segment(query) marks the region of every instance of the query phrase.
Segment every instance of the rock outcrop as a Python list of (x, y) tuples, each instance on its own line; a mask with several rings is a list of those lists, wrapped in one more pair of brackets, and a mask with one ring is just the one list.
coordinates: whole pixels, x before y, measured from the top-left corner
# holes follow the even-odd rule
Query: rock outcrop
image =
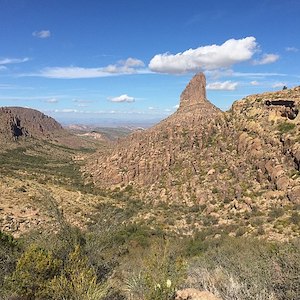
[(264, 203), (266, 212), (285, 203), (298, 204), (300, 180), (299, 165), (300, 157), (299, 153), (300, 119), (300, 87), (288, 90), (249, 96), (239, 101), (236, 101), (228, 112), (222, 112), (206, 99), (205, 76), (201, 73), (194, 76), (181, 95), (179, 110), (152, 128), (131, 135), (115, 144), (109, 153), (99, 152), (89, 159), (84, 172), (90, 175), (91, 180), (99, 187), (113, 189), (118, 188), (122, 189), (129, 185), (134, 186), (139, 198), (151, 201), (181, 202), (190, 205), (205, 205), (207, 214), (217, 209), (216, 205), (222, 206), (222, 212), (218, 211), (217, 218), (223, 215), (224, 221), (236, 214), (250, 213), (255, 210), (260, 202)]
[(192, 168), (193, 172), (197, 172), (193, 163), (188, 157), (190, 152), (194, 150), (198, 153), (203, 146), (203, 141), (204, 137), (208, 137), (215, 126), (216, 117), (222, 112), (206, 99), (205, 86), (205, 76), (201, 73), (194, 76), (182, 94), (180, 100), (180, 106), (178, 111), (152, 128), (147, 130), (134, 133), (125, 139), (118, 142), (110, 155), (96, 154), (90, 162), (88, 169), (94, 178), (96, 184), (103, 187), (113, 187), (122, 184), (134, 183), (141, 186), (152, 184), (157, 184), (162, 177), (167, 176), (170, 183), (173, 179), (169, 175), (171, 169), (176, 168), (176, 164), (187, 164)]
[(194, 108), (194, 106), (199, 106), (207, 104), (210, 106), (208, 101), (206, 97), (206, 79), (204, 74), (200, 73), (196, 75), (193, 78), (186, 87), (184, 91), (182, 93), (180, 97), (180, 102), (179, 111), (183, 111), (190, 110)]
[(29, 137), (42, 138), (49, 138), (55, 134), (63, 131), (62, 126), (56, 121), (52, 118), (36, 110), (28, 108), (16, 107), (0, 107), (0, 136), (7, 139), (17, 139)]

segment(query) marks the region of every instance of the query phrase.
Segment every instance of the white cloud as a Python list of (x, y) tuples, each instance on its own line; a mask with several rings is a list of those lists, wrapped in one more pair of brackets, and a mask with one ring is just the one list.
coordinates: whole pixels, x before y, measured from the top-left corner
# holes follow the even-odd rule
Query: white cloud
[(286, 84), (286, 83), (281, 82), (277, 82), (273, 84), (272, 87), (275, 88), (282, 88), (287, 85)]
[(112, 64), (105, 67), (92, 68), (76, 67), (71, 66), (69, 67), (49, 67), (42, 70), (38, 73), (34, 74), (24, 74), (21, 76), (34, 76), (50, 78), (67, 79), (92, 78), (113, 76), (122, 75), (136, 74), (140, 74), (149, 73), (149, 70), (142, 68), (144, 65), (143, 61), (133, 58), (129, 58), (126, 60), (120, 61), (115, 64)]
[(145, 66), (144, 62), (138, 59), (134, 58), (130, 58), (132, 57), (128, 58), (127, 60), (123, 61), (119, 61), (119, 64), (122, 65), (129, 67), (141, 67)]
[(150, 70), (160, 73), (179, 74), (201, 70), (212, 70), (220, 68), (226, 68), (238, 63), (246, 61), (252, 58), (257, 49), (256, 39), (253, 37), (246, 37), (246, 38), (237, 40), (233, 39), (228, 40), (221, 45), (214, 45), (202, 46), (195, 49), (191, 49), (175, 54), (164, 53), (155, 55), (151, 60), (149, 64)]
[(39, 38), (43, 39), (48, 38), (51, 36), (51, 32), (48, 30), (43, 30), (39, 31), (36, 31), (32, 33), (33, 36)]
[(45, 102), (50, 103), (54, 104), (52, 103), (58, 103), (58, 100), (55, 98), (48, 98), (50, 99), (46, 99)]
[(179, 104), (176, 105), (172, 107), (175, 109), (178, 109), (179, 108)]
[(7, 67), (3, 66), (0, 65), (0, 71), (3, 70), (7, 70)]
[(110, 100), (112, 102), (118, 102), (118, 103), (122, 102), (126, 102), (130, 103), (135, 102), (135, 98), (127, 95), (128, 94), (124, 94), (116, 97), (108, 98), (108, 100)]
[(227, 81), (223, 81), (225, 82), (214, 82), (207, 85), (207, 89), (210, 90), (231, 90), (229, 91), (235, 90), (238, 84), (237, 82)]
[(23, 58), (8, 58), (0, 59), (0, 65), (13, 64), (21, 63), (29, 61), (29, 58), (27, 57)]
[(149, 106), (151, 107), (148, 107), (149, 110), (155, 110), (155, 107)]
[(298, 48), (294, 47), (286, 47), (285, 50), (289, 52), (297, 52), (300, 50)]
[(59, 113), (59, 112), (64, 113), (78, 113), (79, 111), (75, 109), (71, 109), (65, 108), (67, 109), (58, 109), (54, 110), (54, 112)]
[(249, 83), (253, 86), (257, 86), (261, 84), (259, 82), (255, 80), (256, 81), (252, 81)]
[(256, 65), (261, 65), (268, 64), (276, 62), (279, 58), (279, 55), (275, 54), (264, 54), (260, 60), (255, 60), (254, 63)]

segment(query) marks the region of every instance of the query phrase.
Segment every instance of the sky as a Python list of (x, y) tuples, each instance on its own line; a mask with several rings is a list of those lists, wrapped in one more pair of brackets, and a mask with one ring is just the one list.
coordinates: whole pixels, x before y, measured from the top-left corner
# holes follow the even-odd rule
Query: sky
[(222, 110), (228, 110), (234, 101), (251, 94), (279, 90), (285, 86), (289, 87), (300, 86), (300, 0), (226, 0), (212, 0), (208, 1), (194, 0), (50, 0), (0, 0), (0, 106), (21, 106), (37, 109), (63, 123), (92, 124), (127, 124), (156, 122), (175, 112), (178, 107), (180, 95), (191, 78), (198, 72), (205, 72), (207, 80), (207, 98)]

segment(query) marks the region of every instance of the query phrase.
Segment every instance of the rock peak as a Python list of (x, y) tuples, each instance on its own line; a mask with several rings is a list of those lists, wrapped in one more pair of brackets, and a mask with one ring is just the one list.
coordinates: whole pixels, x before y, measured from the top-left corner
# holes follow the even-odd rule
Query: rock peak
[(191, 80), (188, 84), (185, 89), (182, 93), (180, 97), (180, 105), (179, 109), (184, 110), (189, 107), (195, 105), (208, 102), (206, 98), (206, 79), (204, 74), (202, 73), (197, 73)]

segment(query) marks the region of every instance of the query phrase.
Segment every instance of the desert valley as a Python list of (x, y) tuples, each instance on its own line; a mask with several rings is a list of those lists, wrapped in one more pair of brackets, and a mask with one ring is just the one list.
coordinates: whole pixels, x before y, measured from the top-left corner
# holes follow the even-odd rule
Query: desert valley
[(79, 127), (65, 128), (52, 118), (36, 110), (19, 107), (0, 107), (0, 299), (126, 299), (161, 300), (178, 299), (299, 299), (300, 289), (300, 87), (246, 96), (236, 102), (224, 113), (207, 99), (205, 74), (198, 72), (181, 92), (179, 110), (149, 129), (97, 128), (92, 131)]

